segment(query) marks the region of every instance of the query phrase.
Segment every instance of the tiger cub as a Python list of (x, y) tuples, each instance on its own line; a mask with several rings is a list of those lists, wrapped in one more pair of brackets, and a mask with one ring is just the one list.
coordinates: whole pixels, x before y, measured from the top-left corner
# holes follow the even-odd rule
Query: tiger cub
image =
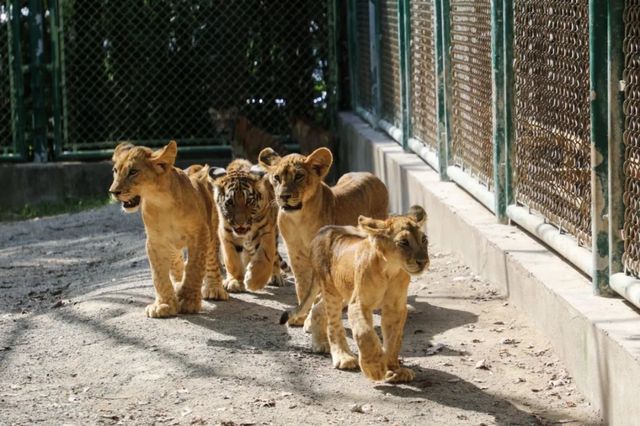
[(220, 219), (218, 230), (227, 277), (223, 284), (228, 292), (243, 292), (246, 288), (251, 291), (260, 290), (268, 284), (276, 286), (284, 286), (284, 281), (281, 269), (281, 259), (277, 251), (277, 216), (278, 208), (274, 200), (273, 188), (263, 173), (248, 161), (239, 159), (232, 162), (226, 169), (215, 169), (211, 171), (215, 200)]

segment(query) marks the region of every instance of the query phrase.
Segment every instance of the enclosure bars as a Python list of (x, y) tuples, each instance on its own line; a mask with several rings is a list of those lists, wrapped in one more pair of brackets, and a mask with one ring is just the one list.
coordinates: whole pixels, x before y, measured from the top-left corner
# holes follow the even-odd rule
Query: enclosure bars
[(46, 162), (48, 159), (48, 153), (46, 136), (47, 126), (47, 120), (45, 108), (44, 91), (44, 79), (43, 75), (44, 67), (44, 15), (40, 0), (29, 0), (29, 15), (31, 66), (31, 93), (33, 112), (32, 138), (34, 143), (33, 152), (35, 162)]
[[(408, 141), (408, 147), (433, 167), (446, 179), (448, 174), (494, 212), (500, 221), (508, 218), (535, 235), (593, 279), (594, 294), (610, 295), (609, 281), (618, 293), (640, 306), (640, 281), (624, 274), (622, 264), (622, 240), (621, 231), (624, 218), (624, 207), (622, 199), (624, 150), (621, 143), (623, 129), (621, 79), (624, 58), (621, 47), (624, 36), (622, 23), (623, 3), (600, 0), (589, 0), (590, 37), (589, 41), (591, 94), (590, 98), (592, 159), (591, 175), (592, 185), (592, 251), (579, 246), (573, 237), (567, 236), (541, 216), (531, 214), (528, 208), (516, 204), (512, 185), (513, 173), (511, 169), (515, 139), (514, 115), (513, 24), (513, 2), (498, 0), (492, 0), (493, 102), (494, 130), (494, 192), (489, 191), (459, 169), (450, 167), (451, 143), (450, 121), (451, 113), (451, 67), (450, 63), (449, 0), (434, 0), (438, 108), (437, 116), (438, 122), (439, 148), (437, 154), (410, 136), (412, 121), (403, 114), (402, 130), (375, 120), (372, 115), (359, 107), (357, 112), (377, 124), (398, 142)], [(410, 79), (402, 79), (402, 94), (407, 93)], [(398, 45), (400, 49), (408, 49), (407, 44), (400, 39)], [(399, 0), (401, 13), (405, 10), (403, 0)], [(352, 67), (354, 79), (359, 77)], [(401, 58), (407, 53), (400, 51)]]
[(624, 2), (609, 2), (608, 19), (608, 31), (609, 39), (608, 48), (609, 74), (609, 190), (609, 258), (610, 288), (640, 309), (640, 280), (625, 273), (622, 260), (624, 249), (624, 242), (621, 234), (624, 230), (625, 210), (623, 195), (625, 178), (624, 171), (625, 154), (622, 142), (625, 127), (623, 109), (624, 94), (625, 90), (623, 76), (625, 57), (621, 47), (625, 38), (624, 17)]

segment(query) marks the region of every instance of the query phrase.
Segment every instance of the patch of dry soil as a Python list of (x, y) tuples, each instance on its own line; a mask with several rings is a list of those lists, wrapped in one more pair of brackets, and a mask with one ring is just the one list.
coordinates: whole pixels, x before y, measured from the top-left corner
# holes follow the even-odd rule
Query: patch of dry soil
[(144, 306), (153, 300), (153, 290), (144, 247), (144, 231), (138, 215), (123, 215), (115, 204), (88, 212), (0, 225), (0, 424), (248, 424), (308, 425), (323, 424), (475, 425), (599, 424), (599, 417), (576, 390), (571, 379), (545, 339), (532, 328), (516, 309), (495, 295), (488, 283), (480, 280), (454, 256), (431, 248), (432, 268), (412, 283), (409, 298), (410, 310), (402, 353), (404, 363), (417, 371), (417, 379), (412, 384), (396, 386), (370, 382), (359, 373), (333, 370), (328, 356), (310, 353), (310, 336), (298, 328), (292, 330), (278, 324), (280, 313), (295, 302), (294, 287), (269, 288), (263, 293), (234, 295), (229, 302), (205, 303), (202, 314), (162, 320), (145, 318)]

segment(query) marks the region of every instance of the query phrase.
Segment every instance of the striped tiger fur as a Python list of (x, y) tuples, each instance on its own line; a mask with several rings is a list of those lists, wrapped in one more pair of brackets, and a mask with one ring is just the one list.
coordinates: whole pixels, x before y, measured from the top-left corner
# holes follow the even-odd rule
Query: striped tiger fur
[(277, 216), (278, 208), (274, 200), (273, 189), (267, 178), (254, 171), (250, 162), (246, 160), (234, 160), (223, 173), (219, 169), (212, 172), (214, 191), (214, 197), (220, 218), (218, 233), (222, 248), (222, 252), (227, 274), (224, 284), (225, 289), (230, 292), (254, 291), (262, 289), (267, 285), (284, 286), (284, 281), (281, 268), (281, 259), (277, 250)]

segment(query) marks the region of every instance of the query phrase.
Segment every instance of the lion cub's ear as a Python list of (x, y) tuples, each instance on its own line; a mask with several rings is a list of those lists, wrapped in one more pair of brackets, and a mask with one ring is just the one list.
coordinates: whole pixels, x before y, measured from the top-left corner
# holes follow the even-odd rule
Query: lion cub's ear
[(163, 172), (167, 170), (175, 164), (177, 153), (177, 143), (172, 139), (166, 146), (159, 150), (153, 152), (150, 159), (152, 163), (158, 172)]
[(263, 149), (260, 153), (258, 158), (259, 162), (259, 165), (268, 171), (272, 167), (276, 166), (281, 159), (281, 157), (272, 149), (268, 147)]
[(417, 225), (421, 227), (426, 221), (427, 219), (427, 213), (421, 206), (415, 205), (414, 206), (410, 207), (409, 211), (407, 214), (407, 216), (414, 220), (417, 224)]
[(327, 175), (331, 166), (333, 161), (333, 157), (331, 151), (324, 147), (322, 147), (317, 149), (308, 156), (306, 158), (305, 163), (310, 165), (317, 175), (322, 179)]
[(389, 233), (389, 229), (386, 223), (387, 221), (374, 219), (360, 215), (358, 219), (358, 224), (360, 228), (367, 233), (374, 236), (387, 236)]
[(118, 144), (114, 150), (112, 157), (112, 162), (116, 162), (120, 156), (127, 152), (135, 146), (128, 142), (123, 142), (119, 144)]

